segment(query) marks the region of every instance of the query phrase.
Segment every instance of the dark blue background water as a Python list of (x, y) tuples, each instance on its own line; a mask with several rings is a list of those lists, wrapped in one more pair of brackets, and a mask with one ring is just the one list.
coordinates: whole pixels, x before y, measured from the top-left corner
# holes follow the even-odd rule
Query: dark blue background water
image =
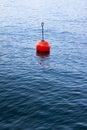
[[(0, 130), (87, 130), (87, 1), (85, 0), (48, 0), (49, 1), (43, 0), (0, 0)], [(35, 48), (36, 43), (41, 39), (41, 26), (40, 24), (43, 20), (45, 23), (45, 39), (50, 42), (51, 47), (51, 51), (49, 56), (45, 57), (37, 56)]]

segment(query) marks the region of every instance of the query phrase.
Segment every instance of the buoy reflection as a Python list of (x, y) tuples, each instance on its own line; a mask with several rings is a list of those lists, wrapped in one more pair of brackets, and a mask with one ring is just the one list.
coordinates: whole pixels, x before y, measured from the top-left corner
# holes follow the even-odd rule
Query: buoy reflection
[(49, 66), (49, 60), (50, 52), (40, 52), (36, 51), (36, 54), (38, 62), (41, 66), (46, 66), (44, 67)]

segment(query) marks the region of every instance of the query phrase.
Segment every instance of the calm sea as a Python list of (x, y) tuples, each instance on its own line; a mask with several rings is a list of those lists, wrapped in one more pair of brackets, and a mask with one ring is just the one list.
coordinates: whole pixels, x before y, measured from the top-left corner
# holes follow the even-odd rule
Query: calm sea
[[(0, 130), (87, 130), (87, 0), (0, 0)], [(41, 24), (42, 20), (46, 24), (44, 25), (45, 33), (45, 39), (50, 43), (51, 47), (51, 51), (48, 56), (44, 55), (44, 56), (36, 54), (35, 46), (38, 41), (41, 40)]]

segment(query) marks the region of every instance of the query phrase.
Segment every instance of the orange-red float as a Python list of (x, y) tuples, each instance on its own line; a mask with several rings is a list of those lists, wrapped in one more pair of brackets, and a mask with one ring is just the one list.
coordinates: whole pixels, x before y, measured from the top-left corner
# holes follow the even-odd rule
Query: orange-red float
[(44, 39), (44, 27), (43, 29), (44, 23), (43, 22), (41, 23), (42, 29), (42, 40), (37, 43), (36, 46), (36, 51), (39, 52), (50, 52), (50, 44), (46, 41)]
[(39, 41), (36, 45), (36, 50), (40, 52), (50, 52), (50, 45), (47, 41), (41, 40), (43, 41)]

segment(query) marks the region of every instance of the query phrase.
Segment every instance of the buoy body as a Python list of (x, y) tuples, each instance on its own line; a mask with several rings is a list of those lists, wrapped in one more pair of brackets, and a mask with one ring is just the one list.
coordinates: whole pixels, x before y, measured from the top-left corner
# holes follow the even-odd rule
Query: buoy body
[(39, 52), (50, 52), (50, 45), (47, 41), (43, 40), (39, 41), (36, 45), (36, 51)]
[(41, 23), (42, 29), (42, 40), (37, 43), (36, 46), (36, 51), (39, 52), (43, 53), (48, 52), (49, 54), (50, 50), (50, 44), (46, 41), (44, 39), (44, 22)]

